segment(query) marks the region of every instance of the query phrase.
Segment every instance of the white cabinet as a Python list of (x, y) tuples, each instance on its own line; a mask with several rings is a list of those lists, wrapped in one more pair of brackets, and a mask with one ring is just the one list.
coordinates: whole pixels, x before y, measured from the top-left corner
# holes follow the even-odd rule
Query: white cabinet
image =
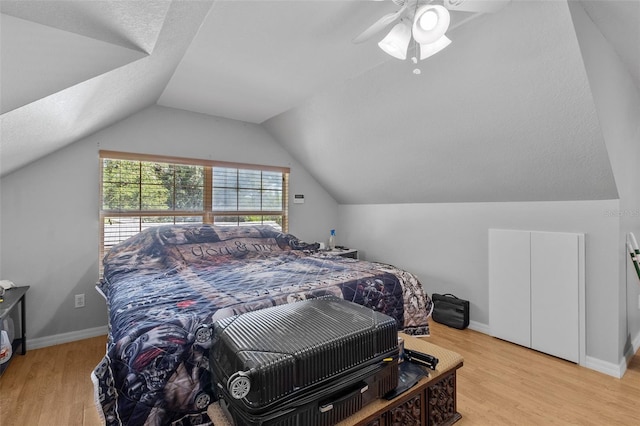
[(583, 364), (586, 354), (584, 319), (585, 294), (584, 279), (584, 234), (490, 229), (489, 234), (489, 309), (491, 334), (496, 337), (578, 363)]
[(530, 236), (529, 232), (493, 230), (489, 230), (489, 309), (491, 334), (496, 337), (516, 343), (520, 345), (530, 347), (531, 313), (530, 290)]

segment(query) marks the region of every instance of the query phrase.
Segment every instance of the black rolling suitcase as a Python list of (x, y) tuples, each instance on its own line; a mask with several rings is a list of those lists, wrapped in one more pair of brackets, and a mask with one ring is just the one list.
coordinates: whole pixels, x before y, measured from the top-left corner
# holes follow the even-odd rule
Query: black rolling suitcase
[(397, 324), (393, 318), (357, 304), (332, 297), (313, 299), (242, 314), (217, 321), (213, 326), (213, 342), (210, 359), (215, 391), (223, 409), (236, 425), (293, 426), (332, 425), (349, 416), (371, 401), (384, 395), (395, 388), (398, 382), (398, 359)]

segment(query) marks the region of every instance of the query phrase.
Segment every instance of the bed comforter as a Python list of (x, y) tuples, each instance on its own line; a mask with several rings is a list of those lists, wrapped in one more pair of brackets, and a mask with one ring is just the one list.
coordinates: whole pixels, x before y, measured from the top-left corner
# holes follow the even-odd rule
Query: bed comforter
[(431, 301), (414, 275), (388, 265), (326, 255), (288, 234), (283, 234), (268, 226), (224, 227), (198, 224), (182, 226), (162, 226), (148, 229), (113, 248), (104, 258), (104, 277), (96, 287), (106, 298), (109, 317), (109, 332), (105, 357), (92, 373), (98, 407), (107, 425), (210, 425), (206, 410), (212, 399), (208, 356), (211, 343), (209, 325), (220, 318), (275, 305), (327, 295), (334, 295), (372, 308), (392, 316), (406, 334), (429, 335), (427, 318), (431, 310)]

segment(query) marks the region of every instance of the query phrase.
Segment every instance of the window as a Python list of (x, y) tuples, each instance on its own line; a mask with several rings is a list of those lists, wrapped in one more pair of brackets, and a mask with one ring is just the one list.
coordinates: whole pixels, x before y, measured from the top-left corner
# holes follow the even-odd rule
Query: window
[(107, 151), (100, 151), (101, 168), (100, 195), (101, 204), (100, 213), (101, 232), (100, 239), (100, 260), (112, 246), (149, 227), (175, 223), (211, 223), (216, 225), (239, 226), (253, 224), (267, 224), (288, 233), (287, 206), (287, 196), (289, 168), (146, 155)]

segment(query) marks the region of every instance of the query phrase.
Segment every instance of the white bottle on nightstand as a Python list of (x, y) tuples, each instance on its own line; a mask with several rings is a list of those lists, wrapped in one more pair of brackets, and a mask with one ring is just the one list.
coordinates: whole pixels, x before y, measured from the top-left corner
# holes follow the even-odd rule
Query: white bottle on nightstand
[(335, 248), (335, 244), (336, 236), (335, 231), (333, 228), (330, 232), (329, 241), (329, 248), (330, 250), (334, 250)]

